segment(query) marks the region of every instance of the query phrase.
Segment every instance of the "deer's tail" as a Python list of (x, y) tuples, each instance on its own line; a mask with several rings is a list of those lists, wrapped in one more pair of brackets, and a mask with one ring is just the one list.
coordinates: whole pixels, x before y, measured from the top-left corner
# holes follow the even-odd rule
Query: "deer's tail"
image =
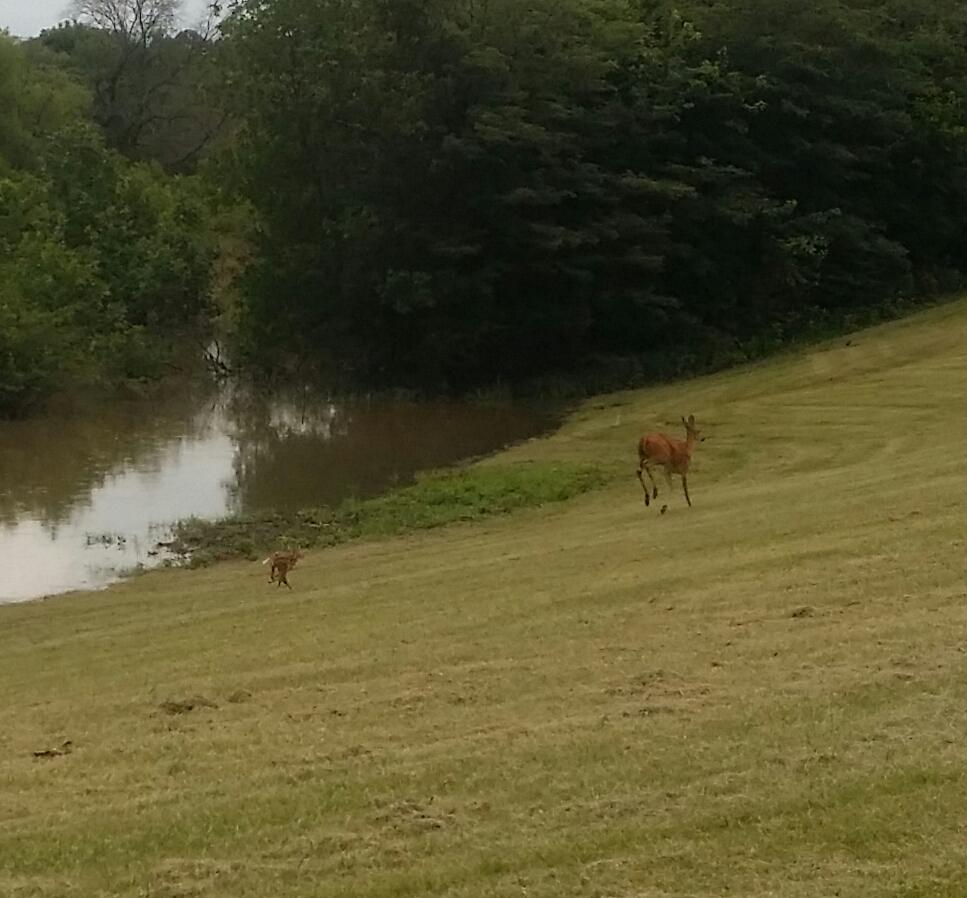
[(260, 563), (263, 564), (263, 565), (267, 563), (271, 560), (271, 556), (270, 556), (266, 558)]

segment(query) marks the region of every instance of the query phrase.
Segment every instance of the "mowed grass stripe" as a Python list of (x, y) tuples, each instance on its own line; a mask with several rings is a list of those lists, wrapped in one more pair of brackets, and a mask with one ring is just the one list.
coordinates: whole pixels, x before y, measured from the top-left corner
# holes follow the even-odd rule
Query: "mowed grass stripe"
[[(966, 417), (961, 414), (967, 365), (967, 304), (957, 303), (814, 350), (705, 379), (586, 402), (553, 437), (521, 445), (484, 464), (564, 461), (598, 466), (610, 475), (602, 489), (561, 504), (371, 543), (349, 544), (310, 554), (292, 573), (293, 593), (267, 586), (264, 567), (249, 562), (148, 575), (101, 593), (0, 608), (0, 894), (39, 896), (549, 896), (959, 896), (967, 890), (963, 808), (967, 799), (967, 583), (963, 571)], [(666, 516), (645, 508), (635, 474), (634, 440), (647, 429), (681, 430), (680, 416), (691, 412), (710, 439), (696, 449), (689, 511), (676, 484)], [(169, 715), (161, 702), (194, 696), (216, 703)], [(70, 738), (72, 754), (41, 761), (30, 752)]]

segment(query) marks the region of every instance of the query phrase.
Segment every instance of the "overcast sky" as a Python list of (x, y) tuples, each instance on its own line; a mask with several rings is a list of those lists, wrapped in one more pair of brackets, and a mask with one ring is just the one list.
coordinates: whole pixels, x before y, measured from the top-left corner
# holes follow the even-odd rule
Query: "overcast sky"
[[(0, 0), (0, 28), (7, 28), (11, 34), (22, 37), (33, 36), (39, 33), (42, 29), (53, 26), (67, 17), (66, 12), (70, 5), (70, 0)], [(196, 24), (201, 17), (206, 4), (204, 0), (183, 0), (183, 25), (189, 26)]]

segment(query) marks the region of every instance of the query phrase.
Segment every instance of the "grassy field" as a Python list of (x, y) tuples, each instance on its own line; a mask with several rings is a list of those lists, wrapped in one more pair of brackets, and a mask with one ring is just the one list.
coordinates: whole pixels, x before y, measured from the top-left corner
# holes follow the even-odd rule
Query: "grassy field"
[[(884, 896), (967, 896), (967, 527), (966, 303), (960, 302), (802, 354), (689, 383), (599, 398), (582, 406), (557, 433), (485, 463), (597, 464), (608, 476), (605, 486), (565, 502), (375, 542), (357, 542), (311, 553), (291, 575), (292, 593), (266, 585), (264, 567), (247, 561), (147, 575), (105, 592), (0, 608), (0, 896), (265, 897), (483, 896), (657, 898)], [(689, 510), (676, 492), (665, 516), (645, 507), (634, 472), (636, 438), (644, 429), (672, 429), (691, 411), (710, 438), (695, 451)], [(74, 751), (45, 759), (31, 753), (66, 741)]]

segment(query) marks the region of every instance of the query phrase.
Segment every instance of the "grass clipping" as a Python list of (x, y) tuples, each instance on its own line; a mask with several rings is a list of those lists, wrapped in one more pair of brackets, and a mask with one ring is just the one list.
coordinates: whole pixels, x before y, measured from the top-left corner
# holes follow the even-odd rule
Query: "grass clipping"
[(261, 551), (278, 547), (305, 548), (333, 546), (352, 540), (372, 540), (511, 512), (520, 509), (564, 501), (603, 485), (608, 477), (596, 466), (567, 463), (526, 462), (509, 465), (487, 465), (421, 475), (414, 484), (368, 500), (348, 500), (335, 507), (312, 508), (290, 513), (265, 512), (210, 521), (193, 518), (177, 523), (169, 550), (192, 568), (231, 558), (255, 558)]

